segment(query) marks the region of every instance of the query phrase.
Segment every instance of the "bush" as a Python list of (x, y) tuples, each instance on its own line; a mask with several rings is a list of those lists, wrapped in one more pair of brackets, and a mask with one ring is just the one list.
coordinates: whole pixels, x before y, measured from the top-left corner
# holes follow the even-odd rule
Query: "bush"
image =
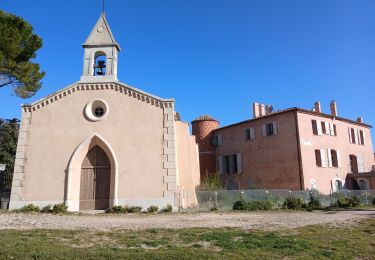
[(107, 210), (106, 213), (114, 213), (118, 214), (122, 213), (126, 213), (124, 207), (122, 206), (113, 206), (112, 208)]
[(159, 209), (158, 206), (157, 206), (152, 205), (148, 207), (147, 212), (150, 213), (157, 213)]
[(373, 198), (372, 203), (373, 206), (375, 206), (375, 198)]
[(209, 209), (211, 210), (209, 211), (215, 212), (213, 211), (218, 211), (217, 207), (213, 207)]
[(245, 204), (246, 204), (244, 200), (238, 200), (240, 201), (236, 201), (233, 206), (233, 210), (245, 210)]
[(50, 213), (51, 211), (52, 205), (48, 205), (44, 207), (41, 209), (42, 214), (43, 213)]
[(143, 207), (137, 206), (132, 206), (128, 207), (125, 208), (127, 208), (127, 212), (130, 213), (137, 213), (141, 212), (142, 208)]
[(40, 208), (39, 207), (32, 204), (30, 204), (28, 205), (23, 207), (18, 211), (23, 212), (40, 212)]
[(283, 204), (283, 208), (286, 209), (301, 209), (306, 207), (306, 205), (302, 200), (301, 198), (292, 197), (288, 197), (284, 202)]
[(358, 197), (354, 196), (352, 197), (339, 197), (337, 201), (334, 205), (336, 207), (341, 208), (345, 208), (356, 207), (360, 206), (360, 201)]
[(320, 209), (322, 206), (320, 201), (319, 198), (315, 197), (316, 196), (311, 195), (308, 203), (307, 206), (310, 209)]
[(172, 205), (168, 204), (165, 208), (162, 209), (162, 212), (172, 212), (173, 208)]
[(59, 214), (60, 213), (67, 213), (67, 209), (68, 207), (64, 205), (66, 204), (62, 203), (61, 204), (57, 204), (52, 207), (51, 213)]
[(273, 206), (272, 202), (267, 200), (263, 201), (254, 201), (246, 202), (243, 200), (238, 200), (240, 201), (236, 201), (233, 206), (233, 210), (246, 210), (250, 211), (257, 210), (269, 210), (273, 208)]

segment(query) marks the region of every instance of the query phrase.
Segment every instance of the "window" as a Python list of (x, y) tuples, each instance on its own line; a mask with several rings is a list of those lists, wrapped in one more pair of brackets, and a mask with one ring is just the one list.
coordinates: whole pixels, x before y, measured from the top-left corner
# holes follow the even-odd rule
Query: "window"
[(360, 145), (364, 145), (365, 144), (364, 139), (364, 132), (361, 130), (359, 130), (359, 143)]
[(354, 155), (349, 155), (350, 165), (350, 169), (351, 173), (358, 173), (358, 168), (357, 157)]
[(319, 150), (315, 150), (316, 165), (319, 167), (322, 167), (322, 162), (321, 151)]
[(339, 180), (335, 180), (334, 183), (335, 191), (339, 190), (343, 188), (343, 185), (341, 181)]
[(326, 134), (327, 132), (326, 133), (327, 128), (326, 130), (326, 126), (325, 122), (321, 122), (321, 128), (323, 133)]
[(314, 135), (318, 135), (318, 131), (317, 122), (316, 120), (312, 120), (312, 130)]
[(229, 155), (221, 156), (218, 158), (219, 170), (221, 174), (232, 174), (241, 173), (242, 171), (242, 165), (241, 158), (241, 154), (237, 153), (239, 154), (231, 154)]
[(222, 136), (220, 135), (214, 135), (212, 139), (212, 142), (213, 146), (221, 146), (222, 144)]
[(102, 117), (104, 114), (105, 110), (101, 107), (96, 107), (94, 112), (95, 116), (100, 117)]
[(256, 128), (253, 127), (249, 128), (245, 130), (246, 140), (254, 140), (255, 138), (255, 129)]
[(263, 128), (263, 136), (269, 136), (276, 135), (277, 133), (277, 126), (276, 122), (271, 122), (273, 123), (264, 124), (262, 128)]
[(354, 128), (350, 128), (350, 139), (351, 143), (355, 144), (356, 142), (356, 137), (355, 139), (356, 136)]
[(338, 167), (338, 156), (337, 151), (332, 149), (331, 151), (331, 155), (332, 167)]

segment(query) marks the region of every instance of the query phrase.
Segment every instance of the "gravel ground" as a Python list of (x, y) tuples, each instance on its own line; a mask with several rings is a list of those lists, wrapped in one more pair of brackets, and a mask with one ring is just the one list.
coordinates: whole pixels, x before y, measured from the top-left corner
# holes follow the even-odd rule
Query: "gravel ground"
[(251, 212), (204, 213), (167, 213), (154, 215), (144, 214), (111, 215), (101, 214), (58, 215), (44, 214), (14, 213), (0, 213), (0, 229), (50, 229), (91, 230), (106, 231), (116, 229), (128, 229), (133, 230), (155, 228), (179, 228), (202, 227), (216, 228), (223, 227), (233, 227), (247, 229), (257, 228), (256, 229), (272, 230), (288, 228), (294, 228), (308, 225), (321, 224), (326, 225), (345, 226), (354, 224), (357, 220), (375, 217), (375, 210), (360, 210), (356, 211), (337, 211), (325, 212), (321, 211), (307, 212), (299, 211), (295, 212), (289, 211)]

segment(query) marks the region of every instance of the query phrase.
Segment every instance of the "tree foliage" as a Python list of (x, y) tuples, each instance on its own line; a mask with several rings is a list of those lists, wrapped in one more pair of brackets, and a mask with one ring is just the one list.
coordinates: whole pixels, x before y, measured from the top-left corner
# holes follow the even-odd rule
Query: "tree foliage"
[(4, 12), (0, 10), (0, 87), (11, 85), (16, 95), (23, 98), (28, 98), (32, 96), (40, 89), (41, 85), (40, 80), (44, 77), (45, 73), (40, 71), (39, 64), (31, 62), (32, 59), (36, 57), (36, 51), (42, 47), (42, 39), (35, 34), (34, 35), (32, 26), (20, 17)]
[(16, 152), (18, 135), (19, 127), (19, 120), (17, 119), (6, 120), (0, 119), (0, 164), (6, 164), (5, 175), (4, 183), (0, 183), (0, 187), (10, 188), (11, 186), (12, 179)]

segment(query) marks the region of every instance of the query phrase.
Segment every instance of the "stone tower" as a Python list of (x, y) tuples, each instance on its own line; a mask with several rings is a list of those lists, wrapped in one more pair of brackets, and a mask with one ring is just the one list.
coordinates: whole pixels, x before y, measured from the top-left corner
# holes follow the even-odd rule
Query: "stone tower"
[(83, 73), (81, 77), (81, 82), (101, 82), (118, 81), (117, 76), (118, 53), (120, 50), (120, 46), (116, 41), (112, 33), (105, 16), (105, 13), (102, 13), (96, 24), (84, 44), (83, 43), (84, 52)]
[(208, 115), (204, 115), (195, 119), (192, 123), (192, 134), (196, 136), (196, 141), (198, 144), (199, 152), (200, 168), (201, 178), (208, 173), (214, 173), (217, 171), (216, 167), (215, 152), (215, 148), (212, 141), (213, 139), (213, 131), (220, 127), (220, 122)]

